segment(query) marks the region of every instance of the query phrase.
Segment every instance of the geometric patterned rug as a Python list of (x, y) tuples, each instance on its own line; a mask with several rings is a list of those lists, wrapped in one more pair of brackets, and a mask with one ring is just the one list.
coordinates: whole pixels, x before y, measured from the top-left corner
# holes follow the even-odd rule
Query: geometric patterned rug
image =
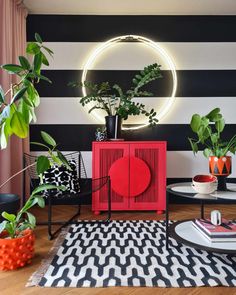
[(82, 222), (78, 224), (70, 226), (65, 232), (62, 232), (48, 258), (42, 264), (39, 270), (33, 274), (27, 286), (56, 287), (108, 287), (121, 286), (174, 287), (217, 286), (236, 286), (236, 256), (230, 255), (211, 253), (191, 248), (178, 243), (174, 240), (170, 238), (170, 251), (165, 250), (165, 221), (140, 220), (138, 221), (112, 221), (109, 223), (100, 223)]

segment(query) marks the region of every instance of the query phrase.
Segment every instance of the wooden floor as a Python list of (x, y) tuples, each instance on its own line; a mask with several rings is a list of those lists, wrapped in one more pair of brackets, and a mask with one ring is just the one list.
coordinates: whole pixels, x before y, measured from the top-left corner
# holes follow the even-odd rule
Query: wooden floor
[[(0, 272), (0, 294), (3, 295), (34, 294), (45, 294), (54, 295), (62, 294), (99, 295), (116, 295), (120, 294), (129, 295), (153, 295), (157, 294), (172, 295), (172, 294), (179, 295), (194, 295), (203, 294), (212, 295), (223, 294), (227, 295), (236, 294), (236, 288), (219, 287), (211, 288), (207, 288), (203, 287), (199, 288), (138, 288), (124, 287), (102, 288), (48, 288), (30, 287), (26, 288), (25, 285), (29, 277), (37, 268), (53, 244), (53, 241), (48, 241), (46, 227), (44, 226), (38, 226), (35, 231), (36, 235), (36, 254), (31, 265), (28, 266), (16, 271), (4, 272)], [(199, 205), (180, 205), (173, 205), (170, 207), (171, 211), (171, 219), (176, 219), (193, 218), (199, 215)], [(112, 214), (112, 219), (128, 220), (147, 219), (164, 219), (163, 215), (157, 215), (153, 212), (118, 212)], [(206, 205), (206, 213), (213, 209), (217, 209), (221, 210), (226, 218), (236, 218), (236, 205)], [(70, 207), (62, 207), (55, 210), (55, 215), (60, 219), (64, 218), (76, 208)], [(81, 213), (81, 219), (95, 219), (95, 216), (91, 212), (89, 206), (84, 206)], [(33, 213), (37, 216), (38, 221), (42, 220), (46, 214), (45, 210), (36, 208)], [(105, 216), (103, 213), (100, 218)]]

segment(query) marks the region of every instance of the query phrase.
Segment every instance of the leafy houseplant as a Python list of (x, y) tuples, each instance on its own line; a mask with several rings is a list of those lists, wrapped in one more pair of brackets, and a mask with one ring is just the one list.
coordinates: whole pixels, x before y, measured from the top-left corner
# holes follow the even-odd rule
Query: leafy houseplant
[(53, 52), (48, 48), (44, 46), (40, 35), (36, 33), (35, 38), (36, 42), (31, 42), (27, 44), (26, 52), (30, 57), (28, 58), (24, 56), (19, 56), (19, 64), (5, 64), (0, 67), (10, 74), (15, 74), (18, 78), (19, 81), (11, 85), (10, 89), (4, 92), (4, 91), (0, 85), (0, 146), (2, 150), (7, 147), (9, 137), (13, 134), (21, 138), (26, 138), (28, 135), (29, 125), (32, 120), (36, 122), (36, 118), (34, 110), (39, 105), (40, 101), (39, 95), (34, 85), (38, 83), (42, 80), (45, 80), (50, 83), (52, 82), (46, 77), (41, 74), (41, 68), (43, 64), (47, 66), (49, 65), (45, 52), (52, 56)]
[[(3, 149), (7, 147), (8, 141), (10, 136), (14, 135), (21, 138), (27, 138), (30, 122), (36, 120), (35, 112), (35, 108), (39, 105), (40, 101), (39, 95), (35, 87), (41, 80), (45, 80), (51, 83), (49, 79), (41, 74), (41, 68), (43, 64), (47, 66), (49, 65), (46, 54), (53, 55), (53, 53), (49, 48), (45, 47), (39, 34), (35, 33), (35, 38), (36, 42), (29, 42), (26, 48), (26, 56), (18, 56), (19, 64), (5, 64), (1, 66), (2, 70), (7, 71), (11, 75), (15, 75), (17, 82), (13, 83), (8, 90), (4, 91), (0, 85), (0, 149)], [(18, 195), (6, 194), (0, 194), (1, 199), (9, 198), (9, 200), (4, 200), (4, 205), (8, 211), (13, 211), (14, 213), (16, 206), (18, 209), (20, 201)], [(22, 172), (21, 170), (3, 183), (0, 188), (11, 179)], [(12, 202), (13, 196), (16, 200)]]
[(210, 172), (218, 177), (218, 190), (226, 190), (225, 177), (231, 173), (231, 157), (227, 155), (230, 153), (235, 154), (236, 150), (236, 134), (229, 140), (222, 139), (222, 133), (225, 127), (225, 120), (220, 112), (220, 108), (214, 108), (211, 112), (204, 116), (200, 116), (199, 114), (193, 114), (191, 121), (190, 126), (192, 130), (197, 136), (197, 138), (188, 138), (192, 148), (194, 155), (198, 152), (200, 146), (204, 147), (203, 153), (205, 157), (209, 158), (209, 164)]
[[(143, 87), (153, 81), (162, 77), (160, 68), (161, 66), (156, 63), (146, 67), (138, 74), (132, 79), (132, 87), (125, 91), (117, 84), (110, 86), (109, 82), (104, 82), (100, 84), (95, 84), (86, 80), (84, 84), (80, 83), (69, 83), (69, 85), (75, 87), (77, 86), (84, 87), (88, 90), (88, 94), (80, 99), (80, 103), (84, 106), (91, 103), (91, 108), (89, 109), (89, 113), (97, 109), (100, 109), (105, 111), (108, 117), (111, 116), (119, 116), (122, 120), (127, 120), (130, 115), (136, 116), (142, 114), (148, 117), (150, 125), (154, 125), (159, 121), (155, 118), (156, 112), (152, 109), (147, 111), (144, 104), (136, 102), (133, 99), (136, 97), (143, 97), (152, 96), (152, 93), (142, 90)], [(109, 129), (108, 132), (108, 138), (109, 136)]]
[(21, 173), (25, 170), (35, 165), (36, 165), (36, 170), (40, 180), (40, 185), (32, 192), (30, 197), (17, 214), (10, 214), (6, 212), (2, 212), (2, 216), (5, 220), (0, 223), (0, 248), (5, 249), (5, 254), (0, 256), (0, 270), (9, 270), (24, 266), (27, 263), (29, 263), (34, 253), (34, 236), (32, 230), (36, 225), (36, 217), (28, 211), (34, 206), (39, 205), (42, 209), (45, 205), (45, 201), (42, 195), (46, 190), (55, 189), (65, 190), (65, 186), (59, 186), (48, 184), (43, 184), (42, 177), (43, 173), (51, 166), (55, 164), (64, 165), (71, 169), (66, 159), (57, 148), (57, 145), (54, 139), (48, 134), (42, 131), (41, 134), (44, 143), (33, 143), (45, 147), (48, 153), (48, 156), (39, 156), (36, 162), (30, 165), (13, 175), (13, 176), (0, 186), (1, 187), (7, 183), (11, 179)]

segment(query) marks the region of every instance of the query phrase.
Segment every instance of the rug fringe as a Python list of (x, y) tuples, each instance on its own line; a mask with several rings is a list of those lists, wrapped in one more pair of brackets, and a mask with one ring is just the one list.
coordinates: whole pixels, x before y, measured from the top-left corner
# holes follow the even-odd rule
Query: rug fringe
[(46, 272), (52, 261), (58, 250), (62, 244), (70, 228), (70, 226), (66, 227), (67, 228), (62, 229), (59, 235), (53, 245), (53, 246), (48, 253), (46, 257), (46, 258), (43, 259), (40, 265), (36, 271), (32, 274), (27, 283), (25, 286), (25, 287), (29, 287), (38, 286), (39, 283), (42, 278)]

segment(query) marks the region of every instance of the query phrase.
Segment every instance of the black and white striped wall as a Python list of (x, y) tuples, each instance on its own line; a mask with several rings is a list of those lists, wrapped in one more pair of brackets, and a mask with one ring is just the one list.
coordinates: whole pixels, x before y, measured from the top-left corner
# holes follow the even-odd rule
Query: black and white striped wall
[[(236, 131), (236, 16), (132, 16), (59, 15), (28, 15), (27, 24), (27, 37), (28, 41), (34, 40), (34, 33), (39, 32), (48, 47), (54, 51), (54, 58), (50, 63), (50, 68), (42, 72), (53, 81), (52, 85), (43, 82), (38, 89), (41, 97), (41, 104), (37, 112), (38, 123), (31, 125), (30, 132), (31, 141), (39, 140), (40, 129), (51, 133), (60, 144), (60, 149), (65, 152), (79, 150), (83, 151), (88, 174), (91, 178), (91, 144), (94, 139), (94, 132), (99, 123), (83, 109), (79, 102), (79, 98), (82, 94), (80, 90), (67, 87), (69, 81), (80, 80), (84, 62), (92, 50), (102, 42), (117, 36), (129, 34), (142, 35), (158, 43), (169, 52), (175, 62), (178, 78), (178, 87), (175, 104), (166, 117), (154, 128), (147, 128), (125, 133), (125, 138), (132, 140), (166, 140), (168, 144), (167, 167), (167, 176), (170, 182), (180, 178), (190, 178), (197, 173), (208, 172), (208, 163), (201, 153), (194, 157), (187, 139), (191, 134), (189, 123), (193, 113), (200, 113), (205, 114), (215, 107), (220, 107), (226, 119), (225, 137), (229, 139)], [(128, 87), (128, 83), (137, 70), (141, 70), (143, 66), (158, 61), (155, 54), (133, 43), (124, 43), (113, 50), (107, 52), (88, 74), (88, 80), (97, 81), (109, 81)], [(169, 95), (171, 86), (170, 69), (163, 64), (163, 79), (152, 84), (150, 90), (154, 93), (154, 97), (142, 99), (144, 103), (154, 107)], [(31, 151), (39, 153), (39, 147), (32, 146)], [(233, 170), (232, 177), (236, 177), (236, 169)], [(236, 166), (234, 160), (233, 169)], [(137, 122), (133, 119), (131, 123)]]

